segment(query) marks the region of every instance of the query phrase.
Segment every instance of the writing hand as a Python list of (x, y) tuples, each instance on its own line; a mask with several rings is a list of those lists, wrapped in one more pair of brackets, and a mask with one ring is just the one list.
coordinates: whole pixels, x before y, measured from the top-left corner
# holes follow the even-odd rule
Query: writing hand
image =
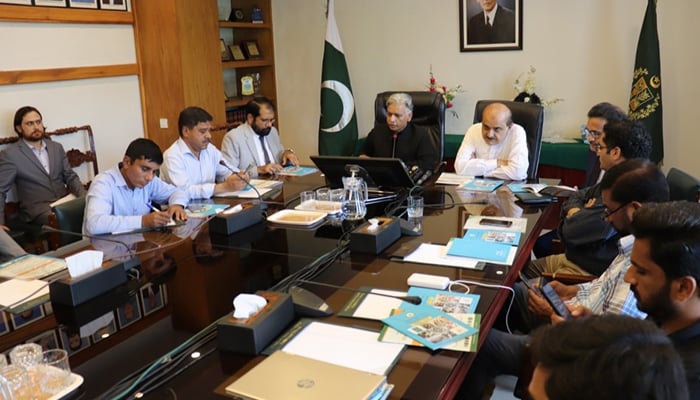
[(142, 227), (154, 227), (163, 226), (169, 223), (172, 219), (171, 215), (167, 212), (160, 211), (156, 212), (152, 212), (148, 214), (142, 216)]

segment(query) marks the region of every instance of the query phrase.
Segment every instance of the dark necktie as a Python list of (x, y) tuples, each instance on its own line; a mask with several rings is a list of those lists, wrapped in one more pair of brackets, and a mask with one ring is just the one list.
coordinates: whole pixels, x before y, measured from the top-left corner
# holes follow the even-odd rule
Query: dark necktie
[(270, 157), (266, 148), (265, 141), (265, 137), (261, 135), (258, 135), (259, 138), (264, 156), (265, 161), (265, 165), (272, 163)]
[(492, 26), (489, 16), (486, 16), (486, 26), (487, 30), (489, 30), (493, 27)]

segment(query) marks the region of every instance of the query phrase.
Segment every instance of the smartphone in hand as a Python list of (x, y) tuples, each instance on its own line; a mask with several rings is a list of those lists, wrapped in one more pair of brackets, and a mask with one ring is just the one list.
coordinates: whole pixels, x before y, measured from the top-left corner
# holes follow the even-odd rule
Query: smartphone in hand
[(521, 280), (525, 285), (529, 289), (536, 293), (537, 295), (542, 296), (541, 288), (544, 282), (544, 278), (540, 277), (530, 279), (525, 276), (522, 272), (519, 272), (519, 276)]
[(547, 301), (548, 301), (556, 313), (560, 316), (565, 319), (572, 319), (573, 317), (566, 305), (556, 292), (552, 286), (547, 282), (542, 288), (542, 293)]

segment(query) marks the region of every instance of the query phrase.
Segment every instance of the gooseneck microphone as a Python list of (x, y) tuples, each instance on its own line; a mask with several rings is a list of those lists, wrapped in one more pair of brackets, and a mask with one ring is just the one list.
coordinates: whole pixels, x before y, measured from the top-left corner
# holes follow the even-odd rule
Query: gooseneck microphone
[(232, 168), (222, 159), (218, 163), (230, 171), (234, 174), (235, 174), (249, 186), (254, 190), (258, 198), (259, 203), (261, 209), (265, 209), (266, 205), (263, 201), (262, 195), (261, 194), (255, 186), (255, 185), (251, 184), (250, 180), (247, 179), (238, 172), (240, 171), (236, 171)]
[(392, 135), (393, 139), (392, 156), (392, 158), (395, 158), (396, 142), (398, 135), (399, 134), (395, 133)]
[(388, 294), (353, 288), (349, 288), (330, 284), (313, 281), (303, 280), (295, 280), (296, 283), (301, 283), (321, 286), (326, 287), (354, 292), (380, 296), (385, 297), (401, 300), (416, 305), (420, 305), (422, 301), (421, 297), (415, 296), (400, 296)]

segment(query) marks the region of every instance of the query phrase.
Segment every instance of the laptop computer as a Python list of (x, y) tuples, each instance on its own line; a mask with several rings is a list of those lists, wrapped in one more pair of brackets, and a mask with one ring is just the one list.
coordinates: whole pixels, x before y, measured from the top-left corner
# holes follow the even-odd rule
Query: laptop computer
[(309, 358), (281, 351), (276, 351), (226, 388), (227, 393), (241, 399), (248, 400), (325, 400), (338, 398), (363, 400), (372, 398), (385, 389), (386, 377), (316, 360)]
[(335, 156), (311, 156), (310, 158), (319, 169), (325, 175), (328, 182), (331, 187), (343, 187), (342, 177), (350, 175), (349, 169), (345, 167), (349, 165), (358, 165), (365, 171), (361, 171), (361, 176), (367, 183), (369, 187), (381, 189), (384, 188), (409, 188), (414, 187), (415, 183), (406, 166), (401, 159), (395, 158), (386, 158), (376, 157), (370, 158)]

